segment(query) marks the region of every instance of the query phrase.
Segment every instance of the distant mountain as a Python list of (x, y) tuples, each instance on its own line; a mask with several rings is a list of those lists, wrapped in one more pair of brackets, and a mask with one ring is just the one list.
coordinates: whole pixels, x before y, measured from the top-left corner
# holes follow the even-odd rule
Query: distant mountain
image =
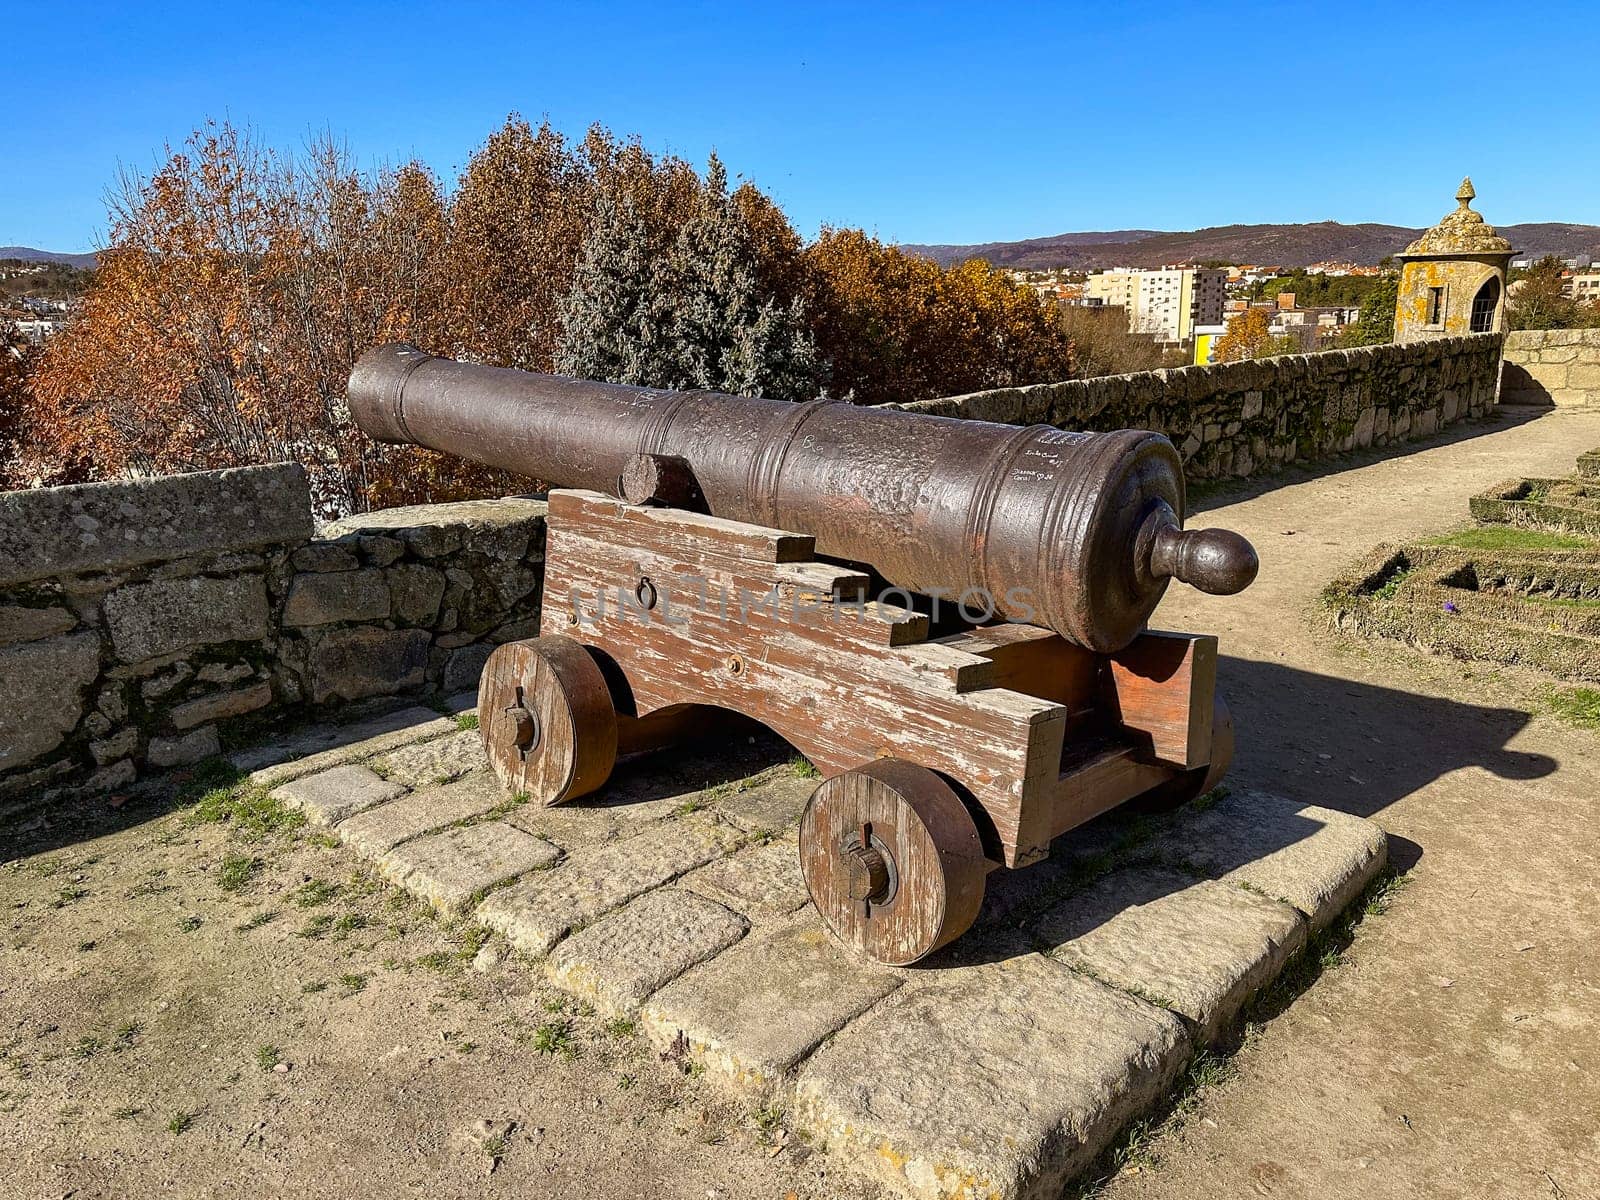
[(24, 261), (41, 261), (62, 263), (80, 269), (94, 268), (97, 263), (97, 256), (93, 254), (75, 254), (54, 252), (19, 246), (0, 246), (0, 259), (12, 259)]
[[(1400, 250), (1421, 234), (1421, 229), (1371, 223), (1347, 225), (1332, 221), (1304, 224), (1231, 225), (1184, 232), (1133, 230), (1105, 233), (1076, 233), (1012, 242), (997, 242), (967, 246), (906, 244), (900, 248), (947, 266), (978, 256), (996, 266), (1023, 269), (1069, 268), (1095, 270), (1116, 266), (1155, 267), (1167, 264), (1219, 261), (1300, 267), (1323, 261), (1346, 261), (1369, 266)], [(1534, 223), (1497, 227), (1520, 253), (1600, 256), (1600, 226), (1556, 223)]]

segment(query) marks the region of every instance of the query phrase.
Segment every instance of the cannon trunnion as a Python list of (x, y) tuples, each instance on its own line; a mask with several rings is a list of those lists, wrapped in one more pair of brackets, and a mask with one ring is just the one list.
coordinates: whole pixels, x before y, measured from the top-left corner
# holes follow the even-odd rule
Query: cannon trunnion
[[(1219, 592), (1237, 591), (1255, 576), (1255, 551), (1231, 532), (1181, 530), (1182, 480), (1175, 451), (1156, 433), (1065, 434), (820, 402), (804, 405), (695, 393), (657, 392), (457, 364), (399, 346), (366, 355), (351, 380), (350, 405), (363, 429), (385, 440), (412, 441), (570, 486), (550, 492), (540, 637), (499, 646), (482, 672), (478, 716), (489, 759), (508, 788), (546, 806), (576, 799), (603, 787), (617, 759), (712, 730), (728, 712), (758, 720), (799, 748), (823, 775), (799, 826), (800, 867), (814, 905), (840, 941), (884, 963), (911, 964), (955, 940), (977, 919), (989, 871), (1039, 862), (1058, 836), (1134, 797), (1176, 804), (1216, 786), (1232, 757), (1232, 724), (1215, 692), (1216, 638), (1144, 630), (1169, 577)], [(930, 621), (928, 595), (981, 597), (957, 618)]]

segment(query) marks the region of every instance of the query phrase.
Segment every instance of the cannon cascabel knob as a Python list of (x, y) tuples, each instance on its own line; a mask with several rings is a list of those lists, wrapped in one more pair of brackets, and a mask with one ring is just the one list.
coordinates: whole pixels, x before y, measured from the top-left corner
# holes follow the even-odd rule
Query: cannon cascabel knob
[(1175, 578), (1209, 594), (1228, 595), (1240, 592), (1254, 581), (1259, 569), (1259, 557), (1250, 542), (1235, 532), (1222, 529), (1183, 530), (1173, 523), (1164, 523), (1155, 531), (1150, 550), (1149, 569), (1151, 576)]

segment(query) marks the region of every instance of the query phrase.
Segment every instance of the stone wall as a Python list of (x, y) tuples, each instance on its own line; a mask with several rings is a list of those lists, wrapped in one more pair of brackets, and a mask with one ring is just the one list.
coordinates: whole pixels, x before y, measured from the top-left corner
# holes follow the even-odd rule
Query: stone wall
[(1501, 389), (1502, 403), (1569, 406), (1600, 406), (1600, 329), (1514, 331), (1506, 335)]
[(1179, 447), (1189, 479), (1242, 477), (1359, 448), (1430, 436), (1453, 421), (1484, 416), (1496, 403), (1501, 337), (1495, 333), (1396, 345), (1392, 344), (995, 390), (904, 405), (908, 410), (1016, 424), (1042, 423), (1070, 429), (1150, 428), (1165, 433)]
[(0, 494), (0, 808), (33, 802), (63, 791), (106, 791), (129, 783), (144, 771), (189, 763), (216, 754), (233, 730), (286, 706), (317, 706), (387, 694), (452, 692), (472, 687), (492, 644), (536, 632), (544, 540), (544, 503), (521, 498), (391, 510), (331, 525), (314, 536), (306, 474), (298, 465), (284, 464), (181, 476)]

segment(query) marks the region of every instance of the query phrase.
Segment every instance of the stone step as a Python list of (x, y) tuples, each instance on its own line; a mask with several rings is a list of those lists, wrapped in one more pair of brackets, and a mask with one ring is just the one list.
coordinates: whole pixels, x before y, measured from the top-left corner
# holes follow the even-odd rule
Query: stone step
[(344, 843), (370, 859), (378, 859), (394, 847), (411, 839), (488, 813), (506, 803), (504, 788), (493, 774), (481, 774), (467, 777), (454, 783), (410, 794), (351, 816), (337, 826), (338, 835)]
[(1251, 888), (1296, 907), (1307, 918), (1313, 933), (1327, 927), (1365, 888), (1387, 863), (1387, 837), (1374, 821), (1258, 791), (1239, 790), (1204, 809), (1185, 808), (1167, 830), (1150, 844), (1149, 854), (1207, 876)]
[(1033, 927), (1034, 938), (1059, 962), (1172, 1011), (1185, 1018), (1198, 1045), (1214, 1044), (1249, 998), (1278, 975), (1289, 958), (1306, 944), (1306, 920), (1292, 906), (1232, 885), (1158, 868), (1136, 868), (1114, 872), (1045, 913)]
[(249, 772), (249, 784), (269, 788), (328, 768), (363, 760), (411, 743), (457, 731), (459, 727), (454, 718), (442, 717), (432, 710), (415, 705), (346, 725), (320, 725), (300, 730), (281, 740), (231, 754), (227, 760), (238, 770)]
[(475, 772), (490, 771), (490, 764), (478, 730), (466, 730), (406, 745), (381, 755), (371, 761), (371, 767), (385, 778), (410, 789), (441, 785)]
[(459, 915), (485, 893), (524, 874), (552, 866), (562, 855), (557, 847), (501, 821), (484, 821), (403, 842), (377, 859), (381, 875), (448, 915)]
[(800, 867), (797, 833), (792, 830), (787, 834), (755, 844), (691, 872), (680, 881), (681, 886), (706, 896), (754, 920), (790, 914), (809, 903), (809, 896)]
[(544, 955), (571, 930), (588, 925), (632, 899), (736, 848), (746, 839), (742, 832), (706, 813), (695, 813), (656, 824), (629, 838), (575, 854), (558, 867), (492, 894), (477, 910), (477, 920), (505, 935), (514, 947), (529, 955)]
[(715, 901), (669, 886), (649, 892), (558, 944), (549, 956), (548, 970), (553, 983), (590, 1003), (606, 1016), (632, 1016), (644, 999), (691, 968), (717, 954), (744, 936), (749, 923)]
[(400, 784), (386, 780), (364, 766), (344, 765), (299, 778), (274, 788), (270, 793), (272, 797), (303, 813), (311, 824), (331, 827), (357, 813), (394, 799), (407, 790)]
[(795, 921), (744, 941), (688, 972), (646, 1000), (640, 1012), (644, 1030), (661, 1052), (691, 1056), (729, 1089), (766, 1100), (786, 1088), (791, 1069), (821, 1043), (902, 984), (901, 973), (855, 959), (830, 939), (813, 912)]
[(1181, 1022), (1169, 1013), (1035, 954), (934, 973), (903, 987), (865, 1017), (837, 1033), (800, 1071), (793, 1110), (799, 1127), (855, 1166), (903, 1193), (928, 1200), (975, 1197), (1017, 1200), (1052, 1198), (1106, 1147), (1125, 1123), (1158, 1100), (1190, 1058), (1190, 1044)]

